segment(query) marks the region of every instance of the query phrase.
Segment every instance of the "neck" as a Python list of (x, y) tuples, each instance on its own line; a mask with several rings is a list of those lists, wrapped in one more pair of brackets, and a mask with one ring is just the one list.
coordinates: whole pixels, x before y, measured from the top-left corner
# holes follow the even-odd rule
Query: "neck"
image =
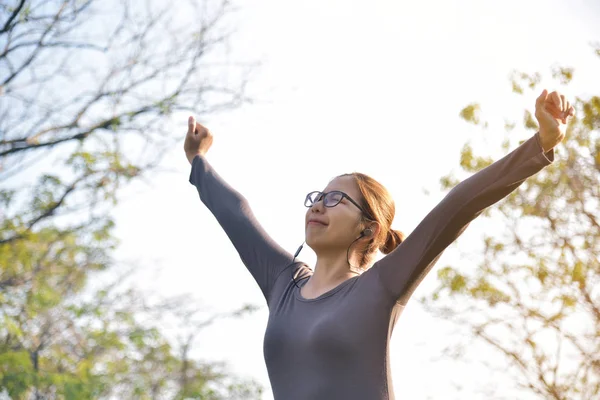
[(350, 263), (354, 266), (352, 269), (348, 263), (346, 249), (342, 251), (317, 252), (317, 260), (314, 273), (310, 279), (311, 285), (315, 288), (326, 288), (330, 286), (334, 286), (339, 283), (360, 274), (355, 267), (358, 265), (358, 261), (350, 253)]

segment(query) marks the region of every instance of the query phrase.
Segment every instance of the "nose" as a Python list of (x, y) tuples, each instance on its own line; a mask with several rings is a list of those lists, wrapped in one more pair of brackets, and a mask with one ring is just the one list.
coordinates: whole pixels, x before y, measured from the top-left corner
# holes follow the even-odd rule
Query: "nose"
[(308, 209), (312, 212), (322, 212), (324, 207), (323, 200), (324, 199), (322, 199), (318, 201), (313, 203), (312, 206)]

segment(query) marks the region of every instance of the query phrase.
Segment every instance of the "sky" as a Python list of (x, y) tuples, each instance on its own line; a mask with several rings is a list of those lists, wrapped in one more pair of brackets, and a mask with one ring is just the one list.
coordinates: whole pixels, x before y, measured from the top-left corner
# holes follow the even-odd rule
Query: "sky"
[[(600, 61), (593, 53), (590, 42), (600, 42), (600, 3), (594, 0), (410, 1), (257, 0), (241, 4), (234, 17), (237, 32), (231, 42), (230, 58), (242, 60), (261, 60), (261, 66), (253, 75), (247, 91), (257, 101), (230, 112), (196, 117), (214, 133), (214, 143), (207, 157), (219, 174), (248, 199), (259, 221), (278, 243), (292, 254), (304, 239), (304, 196), (309, 191), (322, 189), (335, 175), (353, 171), (365, 172), (383, 183), (395, 198), (397, 213), (392, 227), (408, 234), (442, 198), (438, 179), (452, 171), (458, 172), (460, 149), (470, 139), (485, 153), (499, 157), (504, 118), (521, 119), (523, 107), (533, 108), (537, 93), (528, 92), (521, 98), (511, 94), (508, 78), (511, 71), (542, 72), (547, 79), (551, 65), (576, 67), (573, 83), (564, 89), (545, 79), (547, 89), (562, 91), (569, 97), (600, 92)], [(135, 184), (125, 190), (122, 201), (114, 211), (120, 243), (116, 258), (143, 266), (136, 281), (140, 287), (167, 295), (188, 293), (200, 301), (207, 314), (233, 310), (247, 303), (261, 305), (259, 311), (243, 318), (218, 322), (201, 333), (196, 344), (196, 355), (205, 359), (227, 361), (238, 375), (258, 380), (266, 389), (264, 400), (272, 398), (261, 346), (268, 316), (264, 298), (227, 238), (188, 182), (190, 167), (182, 149), (186, 128), (186, 115), (171, 129), (181, 133), (181, 144), (168, 153), (162, 164), (175, 171), (154, 176), (150, 184)], [(483, 226), (478, 220), (448, 249), (414, 295), (395, 328), (390, 349), (393, 385), (398, 399), (485, 399), (482, 391), (498, 387), (497, 394), (510, 398), (511, 382), (501, 374), (480, 367), (480, 358), (498, 359), (484, 347), (472, 347), (467, 363), (438, 358), (445, 347), (463, 340), (454, 325), (430, 316), (416, 300), (436, 288), (435, 272), (444, 265), (465, 263), (460, 254), (478, 250)], [(481, 103), (484, 118), (491, 122), (486, 134), (460, 120), (458, 113), (465, 105), (475, 101)], [(299, 258), (313, 266), (316, 257), (306, 245)], [(532, 133), (518, 128), (511, 135), (526, 140)]]

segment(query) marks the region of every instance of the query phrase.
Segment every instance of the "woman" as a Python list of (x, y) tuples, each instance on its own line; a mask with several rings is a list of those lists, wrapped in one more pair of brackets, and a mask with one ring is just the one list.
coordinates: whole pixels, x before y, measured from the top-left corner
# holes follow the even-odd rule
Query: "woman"
[[(302, 262), (294, 262), (299, 250), (294, 257), (277, 245), (257, 222), (245, 198), (225, 183), (208, 163), (205, 156), (213, 141), (211, 133), (190, 116), (184, 150), (192, 168), (189, 182), (196, 186), (202, 201), (216, 217), (265, 296), (270, 311), (264, 342), (264, 355), (275, 399), (280, 400), (367, 400), (394, 399), (390, 375), (388, 346), (393, 327), (411, 295), (445, 250), (484, 209), (508, 195), (526, 179), (554, 161), (553, 148), (564, 139), (564, 126), (574, 110), (564, 96), (544, 90), (536, 102), (536, 115), (540, 130), (508, 155), (459, 184), (435, 207), (404, 241), (402, 234), (390, 228), (395, 212), (393, 200), (384, 187), (368, 176), (357, 173), (341, 175), (332, 180), (325, 189), (308, 194), (304, 203), (307, 207), (305, 231), (306, 243), (315, 251), (317, 259), (314, 271)], [(371, 265), (378, 249), (388, 255)]]

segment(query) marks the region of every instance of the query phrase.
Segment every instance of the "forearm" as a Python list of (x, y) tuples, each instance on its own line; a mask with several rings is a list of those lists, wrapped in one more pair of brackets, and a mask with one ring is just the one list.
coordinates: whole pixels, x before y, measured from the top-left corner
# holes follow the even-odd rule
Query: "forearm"
[(193, 159), (190, 181), (197, 189), (202, 201), (215, 217), (238, 252), (240, 257), (259, 285), (267, 299), (272, 284), (280, 269), (286, 266), (291, 260), (291, 255), (282, 249), (267, 233), (256, 219), (246, 198), (223, 180), (210, 165), (202, 155)]
[(469, 223), (488, 207), (505, 197), (523, 183), (526, 178), (533, 175), (553, 161), (553, 151), (544, 154), (539, 142), (539, 138), (535, 135), (509, 154), (465, 180), (452, 189), (445, 197), (423, 220), (398, 248), (377, 263), (382, 283), (395, 298), (405, 302), (431, 269), (441, 254), (467, 227)]
[[(192, 170), (190, 174), (189, 182), (197, 188), (201, 200), (216, 218), (220, 222), (224, 215), (229, 214), (237, 214), (242, 217), (240, 212), (242, 205), (247, 200), (238, 191), (233, 188), (219, 176), (201, 154), (196, 154), (192, 159)], [(199, 159), (194, 163), (196, 156)]]
[(500, 200), (517, 188), (524, 180), (536, 173), (555, 159), (553, 150), (545, 152), (540, 141), (539, 134), (536, 134), (506, 156), (468, 178), (453, 188), (443, 201), (446, 209), (442, 212), (452, 216), (459, 212), (474, 215), (479, 213), (489, 206)]

